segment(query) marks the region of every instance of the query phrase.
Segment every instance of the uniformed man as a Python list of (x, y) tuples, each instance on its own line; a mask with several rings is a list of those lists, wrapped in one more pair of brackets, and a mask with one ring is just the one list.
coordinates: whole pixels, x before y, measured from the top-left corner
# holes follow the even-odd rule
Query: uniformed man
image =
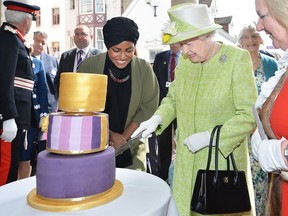
[(17, 180), (17, 176), (19, 160), (19, 152), (20, 144), (23, 144), (23, 131), (28, 129), (31, 127), (32, 119), (32, 90), (34, 85), (32, 63), (30, 58), (28, 49), (24, 44), (25, 41), (24, 36), (29, 32), (32, 22), (36, 20), (36, 16), (35, 12), (40, 10), (40, 7), (23, 3), (23, 1), (19, 2), (15, 1), (4, 1), (3, 3), (6, 7), (5, 16), (6, 22), (3, 23), (0, 29), (0, 63), (1, 67), (0, 74), (0, 116), (2, 116), (0, 127), (0, 186), (7, 183)]

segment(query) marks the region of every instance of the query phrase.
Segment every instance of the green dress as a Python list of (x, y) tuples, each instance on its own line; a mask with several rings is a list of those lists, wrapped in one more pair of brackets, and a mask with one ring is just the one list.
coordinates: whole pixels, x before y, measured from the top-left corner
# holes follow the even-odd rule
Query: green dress
[(247, 141), (249, 136), (256, 127), (252, 112), (252, 106), (255, 102), (257, 97), (257, 93), (255, 81), (252, 69), (252, 63), (248, 51), (239, 49), (235, 46), (226, 45), (222, 44), (219, 52), (204, 64), (198, 63), (193, 63), (188, 59), (181, 57), (176, 70), (176, 79), (171, 85), (168, 93), (155, 113), (161, 115), (163, 119), (163, 124), (155, 131), (158, 135), (177, 116), (177, 154), (175, 164), (175, 170), (173, 182), (173, 194), (180, 216), (198, 215), (190, 210), (190, 204), (197, 171), (206, 168), (208, 148), (204, 148), (196, 153), (192, 153), (182, 142), (192, 134), (207, 131), (211, 132), (215, 125), (223, 124), (220, 137), (220, 146), (219, 169), (225, 169), (227, 165), (225, 158), (233, 151), (238, 170), (244, 170), (246, 174), (252, 208), (252, 211), (247, 213), (247, 215), (255, 215), (254, 197)]

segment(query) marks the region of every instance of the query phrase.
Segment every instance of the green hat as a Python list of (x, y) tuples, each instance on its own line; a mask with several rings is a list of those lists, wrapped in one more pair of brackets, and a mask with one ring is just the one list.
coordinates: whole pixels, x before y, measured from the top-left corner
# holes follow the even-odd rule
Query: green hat
[(176, 5), (168, 9), (168, 13), (170, 20), (170, 24), (164, 29), (163, 36), (163, 40), (162, 38), (164, 44), (171, 44), (183, 41), (189, 39), (197, 37), (216, 30), (222, 28), (222, 26), (214, 23), (214, 21), (210, 18), (207, 5), (201, 4), (185, 3), (183, 4)]

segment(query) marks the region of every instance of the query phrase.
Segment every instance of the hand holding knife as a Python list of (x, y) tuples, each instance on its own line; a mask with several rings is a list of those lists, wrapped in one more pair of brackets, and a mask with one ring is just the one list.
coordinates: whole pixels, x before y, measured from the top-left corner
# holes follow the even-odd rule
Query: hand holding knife
[(138, 142), (134, 142), (138, 140), (139, 142), (142, 138), (142, 133), (144, 132), (142, 132), (140, 133), (136, 136), (127, 140), (127, 142), (123, 145), (117, 148), (115, 148), (115, 157), (121, 154), (132, 146), (132, 144), (140, 143)]

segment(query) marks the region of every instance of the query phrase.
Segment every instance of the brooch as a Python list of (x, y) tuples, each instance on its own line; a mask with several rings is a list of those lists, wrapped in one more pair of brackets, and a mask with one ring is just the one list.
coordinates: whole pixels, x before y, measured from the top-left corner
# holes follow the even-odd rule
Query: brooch
[(227, 62), (228, 58), (226, 54), (222, 54), (219, 59), (219, 61), (218, 59), (219, 63), (223, 64)]

